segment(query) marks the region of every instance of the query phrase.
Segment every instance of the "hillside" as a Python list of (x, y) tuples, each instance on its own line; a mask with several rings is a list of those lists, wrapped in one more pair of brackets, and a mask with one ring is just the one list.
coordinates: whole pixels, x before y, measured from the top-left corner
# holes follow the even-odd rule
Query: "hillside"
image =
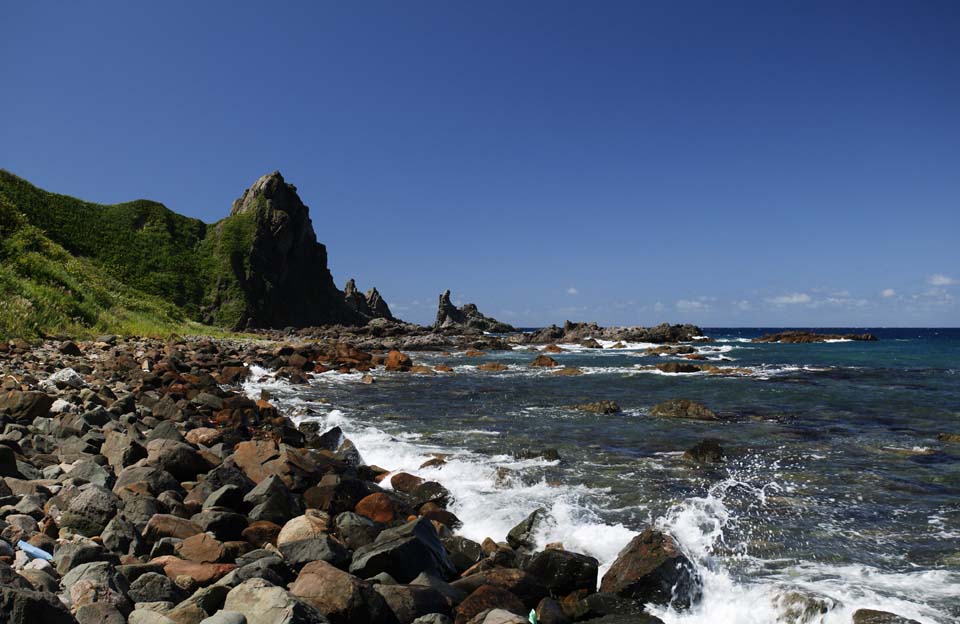
[(361, 311), (348, 304), (346, 295), (336, 287), (328, 268), (326, 247), (317, 241), (307, 207), (278, 171), (261, 177), (234, 202), (230, 215), (212, 225), (176, 213), (161, 204), (146, 199), (106, 206), (46, 191), (7, 171), (0, 169), (0, 200), (3, 218), (0, 292), (3, 302), (0, 336), (34, 335), (46, 332), (112, 329), (123, 334), (129, 325), (156, 326), (162, 332), (191, 321), (227, 329), (302, 327), (331, 324), (362, 325), (376, 316), (391, 318), (385, 302)]
[(158, 335), (187, 329), (191, 326), (181, 310), (174, 305), (125, 285), (92, 260), (74, 256), (58, 244), (50, 240), (4, 197), (0, 196), (0, 338), (29, 337), (52, 333), (86, 334), (107, 333)]

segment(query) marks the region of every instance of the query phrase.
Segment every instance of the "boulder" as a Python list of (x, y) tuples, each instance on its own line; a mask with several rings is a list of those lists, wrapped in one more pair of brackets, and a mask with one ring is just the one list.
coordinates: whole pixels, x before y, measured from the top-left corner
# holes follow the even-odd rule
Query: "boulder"
[(387, 371), (409, 371), (413, 367), (413, 363), (410, 357), (403, 353), (394, 349), (389, 352), (386, 358), (384, 365)]
[(579, 590), (584, 590), (589, 593), (593, 592), (597, 586), (598, 574), (598, 562), (595, 558), (582, 554), (556, 549), (548, 549), (536, 554), (528, 560), (523, 569), (542, 583), (554, 597), (562, 597)]
[(853, 613), (853, 624), (920, 624), (915, 620), (907, 618), (891, 613), (883, 611), (868, 609), (859, 609)]
[(389, 585), (379, 584), (374, 587), (376, 592), (381, 595), (400, 624), (411, 624), (418, 617), (433, 613), (450, 615), (450, 606), (444, 595), (432, 588), (426, 586), (412, 585)]
[(382, 492), (378, 492), (369, 495), (360, 500), (357, 504), (354, 511), (358, 514), (367, 518), (373, 521), (386, 524), (395, 520), (398, 516), (398, 507), (396, 503), (387, 493)]
[(724, 453), (719, 440), (709, 438), (700, 441), (688, 450), (684, 452), (683, 458), (698, 463), (717, 463), (723, 461)]
[(426, 519), (420, 518), (397, 527), (382, 531), (373, 543), (355, 550), (349, 571), (365, 579), (385, 571), (401, 583), (408, 583), (424, 571), (445, 579), (456, 573), (454, 567), (432, 524)]
[(531, 367), (554, 367), (558, 366), (558, 362), (552, 358), (546, 355), (541, 354), (536, 357), (530, 364)]
[(662, 604), (684, 609), (700, 599), (700, 581), (694, 566), (680, 550), (673, 538), (659, 531), (649, 528), (629, 542), (603, 577), (599, 591), (612, 593), (646, 603)]
[(467, 597), (455, 610), (455, 624), (465, 624), (480, 613), (494, 609), (500, 609), (513, 614), (521, 616), (526, 615), (527, 611), (523, 603), (518, 598), (508, 591), (499, 587), (485, 585), (478, 588)]
[(535, 535), (536, 531), (547, 518), (547, 511), (539, 507), (531, 513), (523, 520), (511, 529), (507, 536), (507, 542), (512, 548), (520, 550), (531, 550), (536, 546)]
[(172, 537), (180, 539), (184, 539), (200, 533), (204, 530), (200, 526), (189, 520), (168, 514), (155, 514), (149, 521), (143, 531), (143, 535), (148, 541), (152, 543), (164, 537)]
[(314, 509), (310, 509), (303, 515), (292, 519), (285, 524), (277, 536), (276, 544), (281, 545), (291, 542), (320, 538), (327, 534), (330, 528), (330, 518), (327, 513)]
[(194, 481), (198, 474), (205, 473), (212, 467), (191, 445), (185, 443), (167, 439), (160, 439), (149, 441), (146, 447), (147, 453), (147, 463), (158, 466), (180, 481)]
[(4, 622), (11, 624), (33, 624), (39, 622), (46, 624), (76, 624), (76, 620), (54, 594), (34, 591), (7, 586), (0, 586), (0, 611)]
[(237, 444), (234, 451), (233, 460), (249, 479), (258, 484), (272, 475), (279, 477), (286, 487), (293, 491), (303, 491), (319, 478), (319, 470), (313, 460), (302, 451), (285, 444), (278, 444), (272, 440), (252, 440)]
[(181, 576), (187, 576), (191, 578), (200, 586), (205, 586), (217, 581), (238, 567), (234, 564), (222, 563), (200, 563), (186, 560), (170, 555), (166, 555), (152, 559), (150, 563), (162, 566), (165, 574), (168, 578), (175, 580)]
[(37, 418), (45, 418), (51, 415), (49, 411), (54, 401), (54, 397), (50, 396), (43, 392), (11, 390), (5, 393), (0, 394), (0, 413), (6, 413), (16, 422), (28, 424)]
[(650, 409), (649, 415), (659, 417), (681, 418), (697, 420), (717, 420), (716, 414), (704, 405), (687, 399), (675, 399), (662, 402)]
[(290, 587), (290, 593), (314, 607), (334, 624), (394, 624), (396, 620), (387, 604), (371, 585), (323, 561), (309, 563), (301, 570), (296, 580)]
[(88, 537), (100, 535), (115, 516), (120, 505), (120, 500), (117, 495), (104, 487), (93, 484), (84, 485), (82, 490), (70, 503), (60, 517), (59, 526)]
[(128, 597), (135, 603), (158, 602), (167, 602), (178, 603), (186, 598), (185, 592), (165, 575), (152, 572), (148, 572), (140, 576), (129, 585)]
[(298, 568), (310, 562), (319, 561), (327, 562), (336, 567), (346, 567), (351, 558), (350, 553), (345, 547), (328, 535), (323, 535), (308, 539), (285, 542), (279, 545), (279, 549), (287, 563), (294, 568)]
[(621, 410), (620, 406), (615, 401), (607, 400), (602, 400), (594, 402), (575, 405), (572, 407), (577, 410), (600, 414), (611, 414), (620, 412)]
[(662, 372), (672, 374), (683, 374), (700, 372), (702, 370), (699, 366), (691, 364), (679, 362), (662, 362), (655, 365), (656, 368)]
[(228, 556), (228, 552), (223, 543), (219, 541), (207, 533), (200, 533), (186, 538), (175, 546), (175, 550), (178, 556), (184, 559), (201, 563), (215, 563), (224, 562)]
[(293, 594), (262, 579), (255, 578), (245, 581), (231, 590), (227, 595), (223, 610), (240, 613), (246, 618), (247, 624), (325, 624), (329, 622), (316, 608)]

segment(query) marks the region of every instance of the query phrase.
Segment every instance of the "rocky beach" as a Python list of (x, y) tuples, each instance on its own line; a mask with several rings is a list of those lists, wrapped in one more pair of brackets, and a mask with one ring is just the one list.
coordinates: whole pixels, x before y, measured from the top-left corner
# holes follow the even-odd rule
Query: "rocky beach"
[[(0, 608), (5, 622), (22, 623), (38, 616), (49, 622), (162, 624), (387, 623), (510, 624), (585, 622), (623, 623), (705, 621), (724, 612), (716, 584), (725, 567), (705, 559), (690, 531), (719, 517), (683, 522), (681, 516), (715, 499), (669, 509), (668, 500), (692, 496), (697, 488), (649, 477), (646, 503), (589, 470), (619, 453), (617, 443), (594, 430), (593, 444), (570, 448), (565, 438), (524, 434), (487, 415), (505, 408), (469, 402), (489, 384), (551, 384), (554, 409), (592, 419), (577, 427), (581, 436), (602, 419), (626, 425), (637, 418), (631, 398), (606, 381), (618, 357), (631, 362), (613, 376), (668, 381), (641, 417), (666, 426), (670, 460), (656, 470), (683, 471), (708, 487), (754, 487), (733, 468), (743, 462), (749, 442), (736, 438), (729, 427), (749, 428), (751, 418), (685, 398), (702, 394), (680, 384), (685, 378), (707, 383), (763, 383), (762, 378), (804, 376), (731, 361), (731, 346), (746, 346), (753, 338), (712, 340), (697, 326), (607, 329), (574, 323), (533, 332), (491, 335), (476, 326), (484, 317), (472, 306), (451, 313), (448, 293), (443, 294), (435, 328), (418, 328), (387, 320), (360, 328), (318, 328), (239, 339), (146, 339), (103, 336), (84, 341), (61, 338), (1, 343), (0, 532)], [(805, 581), (750, 600), (768, 600), (755, 621), (824, 622), (882, 623), (947, 622), (949, 603), (906, 603), (894, 594), (874, 606), (899, 605), (899, 612), (861, 606), (855, 591), (846, 602)], [(884, 451), (890, 461), (955, 461), (954, 431), (941, 430), (940, 451)], [(655, 458), (665, 442), (657, 434), (634, 448), (636, 466)], [(464, 489), (467, 467), (493, 476), (477, 490)], [(939, 512), (942, 531), (956, 531), (957, 514), (947, 506)], [(649, 511), (639, 514), (605, 511), (608, 502)], [(432, 409), (403, 397), (411, 393), (432, 397)], [(809, 348), (819, 340), (794, 338), (785, 348)], [(789, 501), (789, 489), (776, 488), (767, 495)], [(498, 441), (497, 450), (477, 448), (478, 440)], [(466, 412), (436, 421), (452, 407)]]

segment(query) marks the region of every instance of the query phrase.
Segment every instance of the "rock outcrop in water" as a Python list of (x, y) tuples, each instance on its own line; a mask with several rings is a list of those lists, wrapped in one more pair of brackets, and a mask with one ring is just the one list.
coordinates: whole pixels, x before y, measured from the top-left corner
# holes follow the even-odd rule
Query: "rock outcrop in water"
[(506, 333), (517, 332), (516, 328), (508, 324), (500, 322), (493, 318), (485, 316), (480, 312), (475, 304), (468, 303), (458, 308), (451, 301), (451, 290), (446, 290), (439, 298), (437, 317), (433, 327), (437, 331), (444, 331)]
[(364, 317), (345, 303), (343, 293), (337, 289), (327, 265), (326, 247), (317, 241), (307, 207), (298, 196), (296, 188), (275, 171), (260, 178), (235, 201), (229, 217), (213, 225), (204, 243), (209, 265), (218, 276), (207, 297), (206, 321), (218, 324), (230, 324), (237, 328), (301, 327), (329, 324), (363, 324)]
[(377, 318), (392, 321), (398, 320), (392, 315), (389, 307), (376, 288), (371, 288), (366, 294), (362, 294), (358, 289), (354, 279), (350, 279), (346, 284), (344, 290), (344, 298), (347, 306), (359, 314), (366, 319), (373, 319)]
[(877, 341), (878, 339), (875, 335), (867, 333), (863, 334), (823, 334), (806, 331), (796, 330), (791, 330), (772, 334), (769, 334), (753, 339), (753, 342), (760, 343), (820, 343), (830, 341), (842, 340), (861, 341)]
[(670, 325), (665, 323), (654, 327), (602, 327), (595, 323), (576, 322), (566, 321), (562, 327), (551, 325), (535, 332), (517, 337), (516, 341), (527, 344), (549, 344), (560, 343), (593, 345), (595, 349), (601, 347), (597, 340), (605, 340), (617, 342), (641, 342), (664, 343), (689, 342), (699, 338), (703, 335), (702, 329), (694, 325)]

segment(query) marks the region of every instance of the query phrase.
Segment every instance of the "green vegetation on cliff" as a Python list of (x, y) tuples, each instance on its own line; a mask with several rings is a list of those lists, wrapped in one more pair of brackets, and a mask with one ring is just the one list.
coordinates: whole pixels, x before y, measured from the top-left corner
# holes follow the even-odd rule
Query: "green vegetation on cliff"
[(159, 203), (143, 200), (111, 205), (100, 205), (45, 191), (6, 171), (0, 169), (0, 195), (24, 215), (29, 223), (71, 254), (94, 261), (105, 271), (127, 286), (172, 302), (194, 317), (203, 294), (203, 285), (196, 249), (206, 232), (206, 226), (202, 221), (178, 215)]
[(31, 337), (51, 333), (67, 333), (81, 335), (96, 333), (159, 335), (183, 331), (187, 326), (183, 313), (175, 305), (127, 286), (89, 259), (74, 256), (60, 245), (50, 240), (4, 197), (0, 196), (0, 338)]
[(202, 271), (205, 276), (207, 286), (201, 308), (207, 312), (206, 321), (220, 327), (237, 327), (248, 317), (247, 295), (241, 282), (250, 274), (250, 253), (256, 229), (256, 214), (244, 213), (228, 217), (209, 227), (207, 236), (199, 245), (198, 254)]

